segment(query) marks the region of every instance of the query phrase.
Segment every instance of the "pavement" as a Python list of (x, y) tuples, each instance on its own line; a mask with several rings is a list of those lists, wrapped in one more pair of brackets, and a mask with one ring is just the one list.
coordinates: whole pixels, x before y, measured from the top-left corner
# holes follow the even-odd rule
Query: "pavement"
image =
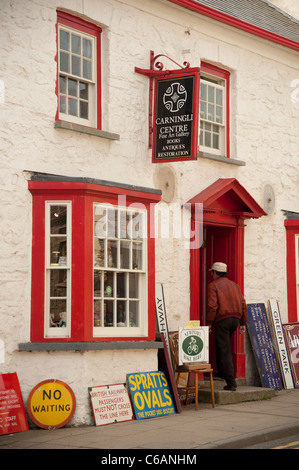
[(204, 394), (199, 396), (199, 403), (196, 411), (194, 404), (182, 405), (182, 412), (160, 417), (110, 424), (103, 426), (87, 426), (73, 427), (69, 426), (53, 430), (47, 430), (30, 427), (29, 431), (0, 436), (0, 450), (69, 449), (97, 449), (101, 455), (118, 456), (121, 449), (123, 454), (131, 449), (146, 453), (153, 449), (169, 452), (184, 451), (195, 455), (198, 450), (209, 449), (243, 449), (248, 446), (286, 436), (291, 436), (299, 432), (299, 389), (293, 389), (276, 391), (259, 387), (239, 386), (236, 391), (223, 391), (216, 383), (215, 390), (216, 404), (214, 408)]

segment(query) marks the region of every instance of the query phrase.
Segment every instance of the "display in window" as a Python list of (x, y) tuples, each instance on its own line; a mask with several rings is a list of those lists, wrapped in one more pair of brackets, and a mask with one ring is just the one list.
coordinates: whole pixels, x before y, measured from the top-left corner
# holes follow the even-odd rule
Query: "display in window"
[(56, 327), (58, 328), (67, 326), (66, 303), (66, 299), (51, 299), (50, 302), (50, 325), (49, 323), (50, 328)]
[(101, 300), (95, 300), (94, 303), (94, 326), (99, 327), (97, 326), (101, 326)]

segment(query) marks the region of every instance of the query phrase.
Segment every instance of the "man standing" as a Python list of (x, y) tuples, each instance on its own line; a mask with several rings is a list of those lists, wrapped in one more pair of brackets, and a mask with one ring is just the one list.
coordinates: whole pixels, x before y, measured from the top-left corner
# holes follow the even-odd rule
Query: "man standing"
[(213, 280), (208, 286), (207, 303), (207, 322), (211, 330), (211, 325), (214, 326), (216, 350), (216, 359), (218, 371), (218, 375), (225, 380), (227, 384), (224, 388), (226, 390), (235, 391), (237, 386), (234, 374), (234, 369), (231, 351), (231, 336), (240, 324), (239, 333), (241, 334), (245, 332), (245, 327), (247, 319), (247, 306), (243, 295), (239, 286), (235, 283), (227, 278), (227, 266), (225, 263), (215, 262), (210, 270), (212, 272)]

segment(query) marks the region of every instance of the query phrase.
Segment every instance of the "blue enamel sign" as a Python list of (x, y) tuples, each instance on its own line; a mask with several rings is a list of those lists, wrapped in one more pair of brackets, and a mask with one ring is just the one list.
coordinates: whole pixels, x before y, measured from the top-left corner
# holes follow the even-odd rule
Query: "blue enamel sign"
[(262, 304), (248, 304), (248, 312), (247, 327), (257, 365), (258, 370), (263, 387), (270, 388), (278, 390), (282, 388), (282, 384), (278, 364), (273, 345), (265, 305), (261, 303)]
[(175, 408), (166, 377), (164, 373), (160, 371), (152, 371), (154, 372), (135, 373), (127, 374), (127, 382), (136, 418), (137, 419), (143, 419), (157, 417), (175, 413)]

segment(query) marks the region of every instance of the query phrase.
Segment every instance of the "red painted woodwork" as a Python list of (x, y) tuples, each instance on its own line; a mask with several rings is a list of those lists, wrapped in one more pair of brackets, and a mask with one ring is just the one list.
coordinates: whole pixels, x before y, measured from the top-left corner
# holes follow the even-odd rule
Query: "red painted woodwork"
[[(99, 184), (81, 182), (61, 181), (29, 181), (28, 186), (33, 197), (32, 276), (31, 299), (31, 342), (103, 341), (128, 340), (155, 340), (155, 239), (152, 235), (154, 231), (154, 206), (160, 199), (160, 194), (135, 190), (114, 186), (107, 186)], [(148, 335), (144, 337), (94, 338), (92, 321), (93, 303), (93, 202), (105, 202), (118, 205), (119, 201), (123, 204), (129, 205), (138, 204), (147, 209), (147, 223), (148, 231), (147, 235), (148, 307)], [(71, 338), (44, 338), (44, 296), (45, 274), (45, 201), (72, 201), (72, 287)]]
[(288, 311), (288, 323), (298, 322), (298, 311), (296, 279), (296, 258), (295, 239), (295, 235), (299, 234), (299, 220), (285, 220), (286, 236), (286, 260), (287, 282), (287, 289)]
[[(230, 279), (234, 280), (244, 292), (244, 220), (248, 218), (257, 218), (266, 214), (242, 185), (234, 178), (218, 180), (187, 202), (192, 205), (191, 232), (202, 229), (196, 222), (194, 216), (194, 204), (203, 204), (203, 244), (200, 248), (190, 250), (190, 318), (194, 320), (200, 320), (202, 325), (206, 325), (206, 320), (205, 316), (207, 285), (211, 280), (209, 270), (214, 261), (220, 261), (227, 264)], [(244, 335), (235, 334), (232, 343), (234, 363), (237, 377), (245, 377)], [(215, 365), (215, 354), (211, 346), (211, 363)]]
[(299, 51), (299, 42), (294, 41), (284, 37), (275, 33), (270, 32), (266, 30), (221, 12), (214, 9), (201, 4), (195, 0), (167, 0), (173, 3), (207, 17), (241, 30), (254, 35), (289, 48)]

